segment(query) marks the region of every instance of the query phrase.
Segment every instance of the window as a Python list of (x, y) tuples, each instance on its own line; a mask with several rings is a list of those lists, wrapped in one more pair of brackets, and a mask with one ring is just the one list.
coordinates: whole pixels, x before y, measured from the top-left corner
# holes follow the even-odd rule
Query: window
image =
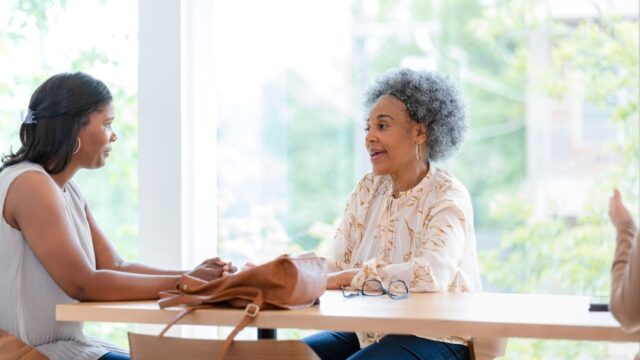
[[(356, 164), (363, 166), (364, 151), (361, 138), (364, 126), (349, 75), (352, 67), (351, 41), (347, 35), (351, 32), (351, 6), (348, 2), (334, 1), (311, 4), (289, 1), (272, 4), (242, 1), (238, 2), (216, 2), (212, 21), (214, 25), (214, 54), (229, 54), (215, 57), (214, 62), (217, 102), (218, 223), (218, 245), (223, 256), (232, 258), (239, 262), (266, 260), (282, 253), (317, 249), (343, 209), (346, 198), (358, 179)], [(274, 10), (286, 6), (287, 12)], [(325, 21), (332, 18), (330, 27)]]
[[(638, 204), (638, 129), (636, 100), (638, 95), (638, 5), (621, 1), (556, 3), (539, 1), (530, 2), (382, 0), (329, 1), (313, 3), (280, 0), (263, 4), (249, 1), (216, 1), (211, 16), (213, 36), (214, 105), (217, 149), (217, 244), (220, 255), (238, 262), (265, 260), (286, 251), (321, 250), (329, 243), (349, 193), (370, 166), (363, 148), (363, 124), (362, 92), (379, 75), (392, 68), (404, 66), (448, 73), (461, 84), (469, 105), (471, 129), (468, 141), (455, 159), (445, 165), (469, 188), (473, 198), (480, 259), (485, 289), (497, 291), (577, 294), (607, 293), (614, 238), (606, 214), (607, 200), (612, 187), (621, 187), (628, 204)], [(614, 354), (616, 345), (608, 344), (512, 340), (509, 354), (531, 357), (564, 357), (570, 354)]]

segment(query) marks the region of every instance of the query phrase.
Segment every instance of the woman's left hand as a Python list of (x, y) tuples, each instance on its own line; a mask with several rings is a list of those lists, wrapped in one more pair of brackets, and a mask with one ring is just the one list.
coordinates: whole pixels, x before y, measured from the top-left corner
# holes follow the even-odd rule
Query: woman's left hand
[(349, 269), (338, 272), (330, 273), (327, 276), (327, 290), (337, 290), (344, 286), (349, 286), (354, 276), (358, 273), (359, 269)]

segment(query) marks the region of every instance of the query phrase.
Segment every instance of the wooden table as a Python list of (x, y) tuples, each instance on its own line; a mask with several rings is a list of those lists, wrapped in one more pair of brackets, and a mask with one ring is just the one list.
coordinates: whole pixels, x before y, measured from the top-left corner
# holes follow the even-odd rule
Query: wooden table
[[(452, 335), (478, 337), (505, 337), (640, 342), (640, 333), (626, 334), (621, 331), (617, 322), (609, 312), (588, 312), (589, 297), (578, 296), (480, 293), (471, 294), (437, 293), (411, 294), (409, 298), (401, 300), (392, 300), (386, 296), (345, 298), (337, 291), (327, 291), (320, 300), (320, 305), (300, 310), (262, 310), (252, 325), (259, 328), (288, 328), (351, 331), (376, 331), (385, 333), (410, 334), (435, 337)], [(182, 309), (175, 307), (161, 310), (155, 301), (135, 302), (84, 303), (57, 305), (56, 318), (60, 321), (81, 321), (162, 324), (169, 323)], [(231, 309), (202, 309), (185, 317), (178, 324), (235, 326), (243, 316), (243, 310)]]

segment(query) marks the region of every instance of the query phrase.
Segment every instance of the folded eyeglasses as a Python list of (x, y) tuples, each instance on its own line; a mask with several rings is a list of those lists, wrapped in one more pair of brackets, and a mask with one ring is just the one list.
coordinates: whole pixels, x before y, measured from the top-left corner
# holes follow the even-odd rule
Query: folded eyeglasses
[(363, 296), (377, 296), (388, 295), (391, 299), (396, 300), (407, 298), (409, 295), (409, 289), (406, 283), (401, 280), (394, 280), (389, 283), (389, 287), (385, 288), (381, 281), (374, 279), (369, 279), (364, 282), (360, 290), (352, 290), (347, 287), (341, 286), (342, 295), (346, 298), (350, 298), (362, 295)]

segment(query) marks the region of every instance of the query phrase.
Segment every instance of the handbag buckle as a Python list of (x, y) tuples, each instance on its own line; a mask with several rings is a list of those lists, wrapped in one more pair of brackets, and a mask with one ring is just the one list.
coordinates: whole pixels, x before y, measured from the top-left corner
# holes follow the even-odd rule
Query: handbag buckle
[(260, 308), (256, 304), (252, 303), (251, 303), (247, 305), (245, 309), (245, 314), (250, 317), (255, 318), (259, 312)]

